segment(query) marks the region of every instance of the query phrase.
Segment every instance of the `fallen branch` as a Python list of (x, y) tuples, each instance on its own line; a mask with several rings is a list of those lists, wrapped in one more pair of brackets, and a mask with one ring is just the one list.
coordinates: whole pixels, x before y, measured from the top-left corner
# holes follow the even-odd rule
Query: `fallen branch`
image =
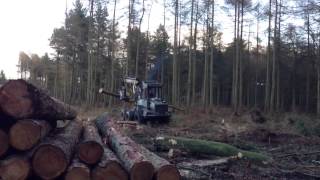
[(193, 139), (178, 137), (157, 137), (155, 140), (155, 144), (156, 148), (162, 150), (177, 149), (181, 149), (189, 153), (202, 154), (221, 156), (227, 157), (230, 156), (237, 156), (245, 158), (254, 161), (252, 162), (262, 163), (266, 163), (271, 160), (271, 158), (263, 154), (254, 152), (246, 151), (237, 148), (231, 145), (223, 143), (218, 142), (201, 140), (197, 139)]
[(300, 153), (294, 153), (286, 154), (278, 156), (276, 157), (279, 158), (284, 158), (292, 156), (296, 156), (311, 155), (320, 154), (320, 151), (314, 151), (314, 152)]

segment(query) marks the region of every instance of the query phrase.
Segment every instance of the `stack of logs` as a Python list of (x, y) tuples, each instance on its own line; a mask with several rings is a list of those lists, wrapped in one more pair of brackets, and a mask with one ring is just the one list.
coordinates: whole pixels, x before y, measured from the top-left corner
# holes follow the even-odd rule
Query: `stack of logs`
[[(180, 179), (180, 174), (176, 167), (172, 165), (166, 160), (158, 156), (120, 133), (115, 125), (106, 114), (101, 115), (91, 122), (87, 121), (84, 122), (77, 119), (77, 113), (73, 108), (50, 96), (44, 91), (39, 89), (23, 80), (11, 80), (1, 87), (0, 92), (0, 179), (7, 180), (40, 179), (53, 179), (62, 178), (70, 180), (87, 180), (91, 179), (98, 180), (146, 180), (157, 179), (176, 180)], [(67, 126), (61, 128), (57, 127), (57, 120), (68, 120)]]

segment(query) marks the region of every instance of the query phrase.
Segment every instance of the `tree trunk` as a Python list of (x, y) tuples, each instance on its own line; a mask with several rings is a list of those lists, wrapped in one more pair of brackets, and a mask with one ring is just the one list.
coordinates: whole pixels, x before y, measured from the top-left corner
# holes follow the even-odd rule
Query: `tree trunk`
[[(115, 73), (114, 69), (115, 59), (115, 40), (116, 36), (115, 31), (116, 24), (115, 24), (116, 19), (115, 19), (116, 14), (117, 0), (114, 0), (114, 8), (113, 12), (112, 29), (112, 38), (111, 55), (111, 81), (110, 92), (113, 92), (114, 90), (114, 81)], [(109, 97), (109, 107), (111, 106), (113, 98), (111, 97)]]
[(209, 80), (209, 103), (212, 107), (214, 98), (213, 99), (214, 93), (214, 59), (214, 25), (214, 17), (215, 5), (215, 1), (213, 0), (212, 3), (211, 22), (211, 26), (212, 26), (210, 30), (210, 63)]
[(272, 15), (271, 11), (272, 5), (272, 0), (269, 0), (269, 17), (268, 34), (268, 42), (267, 53), (266, 70), (266, 78), (265, 95), (265, 111), (269, 111), (270, 109), (270, 70), (271, 52), (271, 23)]
[(180, 174), (178, 170), (175, 166), (171, 164), (166, 160), (153, 153), (141, 145), (138, 146), (140, 152), (151, 162), (155, 168), (155, 179), (158, 180), (179, 180), (181, 179)]
[(128, 176), (127, 172), (122, 168), (120, 160), (117, 157), (110, 149), (105, 146), (104, 147), (104, 153), (102, 158), (100, 162), (92, 171), (92, 179), (95, 180), (106, 180), (110, 179), (119, 180), (128, 180), (129, 177)]
[(270, 107), (271, 111), (273, 111), (275, 110), (276, 94), (276, 73), (277, 67), (276, 69), (277, 63), (277, 43), (278, 45), (277, 38), (277, 23), (278, 17), (277, 19), (278, 11), (278, 3), (277, 5), (278, 0), (276, 0), (275, 3), (276, 8), (275, 12), (274, 29), (274, 38), (273, 51), (272, 68), (272, 73), (271, 88), (270, 103)]
[(317, 114), (319, 117), (320, 113), (320, 67), (318, 63), (317, 68)]
[(0, 179), (7, 180), (23, 180), (27, 179), (30, 174), (31, 170), (31, 167), (27, 156), (12, 156), (0, 162)]
[(103, 146), (101, 138), (95, 125), (89, 125), (89, 124), (85, 126), (83, 132), (83, 139), (81, 143), (79, 144), (78, 149), (78, 153), (79, 159), (89, 165), (91, 165), (95, 164), (99, 162), (103, 154)]
[(74, 159), (73, 159), (71, 164), (68, 169), (65, 178), (65, 180), (90, 180), (90, 170), (87, 165), (83, 163), (79, 160), (77, 156), (74, 156)]
[(172, 76), (172, 104), (174, 104), (174, 106), (177, 102), (177, 83), (178, 83), (177, 80), (177, 48), (179, 47), (177, 47), (178, 29), (178, 14), (179, 0), (175, 0), (175, 14), (174, 31), (174, 42), (173, 55), (173, 59)]
[(82, 126), (81, 122), (77, 121), (71, 121), (68, 126), (63, 129), (63, 130), (52, 137), (49, 138), (38, 146), (34, 152), (32, 160), (32, 164), (34, 171), (37, 175), (43, 179), (53, 179), (61, 175), (66, 169), (69, 164), (77, 143), (79, 142), (79, 138), (81, 134), (82, 130)]
[(193, 43), (193, 22), (194, 4), (194, 0), (192, 0), (191, 3), (191, 16), (190, 21), (191, 19), (190, 28), (189, 45), (189, 49), (188, 66), (188, 73), (187, 90), (187, 105), (190, 106), (191, 102), (191, 96), (192, 80), (192, 63), (193, 51), (192, 47)]
[(141, 25), (143, 20), (145, 9), (145, 0), (143, 0), (143, 6), (142, 15), (140, 19), (138, 35), (137, 40), (136, 58), (135, 67), (135, 77), (139, 78), (139, 60), (140, 56), (139, 58), (140, 54), (140, 41), (141, 37), (140, 39), (141, 33)]
[(0, 158), (5, 155), (8, 150), (9, 146), (9, 137), (8, 135), (4, 130), (0, 129), (0, 143), (1, 141), (0, 146)]
[(201, 140), (195, 139), (191, 139), (179, 137), (157, 137), (155, 141), (155, 145), (159, 150), (180, 149), (190, 153), (203, 154), (221, 156), (236, 156), (240, 154), (238, 153), (241, 153), (243, 157), (253, 161), (255, 162), (262, 163), (260, 162), (271, 160), (269, 157), (263, 154), (241, 150), (235, 147), (228, 144), (218, 142)]
[(154, 168), (152, 164), (138, 151), (137, 144), (129, 138), (122, 135), (115, 129), (113, 127), (112, 123), (107, 114), (103, 114), (96, 119), (96, 124), (98, 128), (103, 135), (104, 136), (109, 138), (109, 143), (114, 151), (124, 164), (125, 169), (129, 172), (130, 176), (130, 180), (150, 180), (152, 177), (154, 172)]
[(15, 119), (28, 119), (28, 118), (49, 120), (52, 121), (70, 119), (74, 119), (77, 115), (76, 111), (69, 106), (58, 100), (50, 96), (42, 90), (39, 89), (23, 80), (11, 80), (1, 87), (0, 92), (0, 106), (3, 112), (7, 115)]
[(9, 137), (10, 141), (10, 145), (16, 149), (19, 150), (23, 151), (31, 149), (34, 146), (48, 135), (52, 128), (48, 122), (41, 120), (33, 120), (29, 119), (31, 120), (21, 120), (19, 121), (14, 125), (10, 128)]
[(194, 106), (196, 99), (196, 75), (197, 67), (196, 69), (197, 51), (197, 31), (198, 21), (198, 17), (199, 11), (198, 13), (199, 8), (199, 4), (197, 0), (196, 9), (196, 14), (195, 25), (193, 37), (193, 52), (192, 69), (193, 67), (192, 72), (192, 103)]

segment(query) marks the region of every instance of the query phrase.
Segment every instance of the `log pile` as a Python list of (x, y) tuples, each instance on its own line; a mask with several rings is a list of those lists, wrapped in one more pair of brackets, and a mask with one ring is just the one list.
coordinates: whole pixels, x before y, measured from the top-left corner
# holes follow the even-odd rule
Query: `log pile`
[[(98, 180), (150, 180), (154, 179), (179, 180), (180, 176), (179, 172), (176, 167), (164, 159), (159, 157), (142, 146), (122, 134), (116, 129), (117, 125), (112, 123), (106, 113), (100, 116), (93, 122), (88, 122), (85, 123), (77, 118), (77, 114), (75, 110), (68, 105), (48, 95), (46, 92), (23, 80), (11, 80), (0, 88), (0, 180), (48, 179), (87, 180), (91, 179)], [(65, 127), (56, 127), (59, 120), (69, 120)]]

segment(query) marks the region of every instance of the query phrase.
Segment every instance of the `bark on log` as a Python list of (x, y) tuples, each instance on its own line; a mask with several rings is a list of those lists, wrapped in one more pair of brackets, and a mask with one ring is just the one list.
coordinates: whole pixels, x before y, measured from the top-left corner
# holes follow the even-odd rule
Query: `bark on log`
[(141, 145), (139, 145), (139, 152), (140, 152), (152, 163), (155, 168), (155, 173), (154, 178), (157, 180), (180, 180), (181, 178), (180, 174), (177, 168), (173, 165), (163, 158), (160, 157), (147, 149)]
[(0, 130), (0, 158), (5, 155), (9, 147), (9, 137), (6, 132), (1, 129)]
[(46, 92), (37, 88), (33, 85), (25, 81), (20, 79), (21, 80), (11, 80), (5, 84), (0, 88), (0, 109), (7, 115), (15, 119), (30, 119), (28, 118), (37, 119), (43, 119), (55, 121), (57, 120), (74, 119), (76, 116), (76, 111), (69, 106), (58, 100), (49, 96)]
[(92, 174), (92, 179), (95, 180), (128, 180), (129, 178), (127, 172), (123, 169), (119, 160), (116, 156), (108, 147), (104, 146), (104, 153), (102, 158), (99, 164), (93, 169)]
[(103, 146), (101, 138), (95, 125), (93, 124), (89, 124), (84, 127), (83, 138), (82, 142), (79, 144), (78, 153), (79, 159), (87, 164), (92, 165), (93, 165), (99, 162), (103, 154)]
[(65, 180), (90, 180), (90, 170), (87, 165), (83, 163), (79, 160), (77, 156), (74, 156), (74, 158), (71, 165), (69, 167), (65, 177)]
[(223, 143), (218, 142), (201, 140), (197, 139), (193, 139), (178, 137), (157, 137), (155, 140), (155, 144), (156, 148), (160, 150), (179, 149), (192, 153), (201, 154), (213, 155), (220, 156), (237, 156), (240, 152), (240, 156), (244, 156), (243, 157), (258, 163), (263, 163), (267, 162), (271, 160), (271, 158), (265, 155), (260, 153), (252, 152), (241, 150), (231, 145)]
[(29, 119), (31, 120), (21, 120), (19, 121), (10, 128), (9, 136), (10, 144), (13, 147), (18, 150), (22, 150), (23, 151), (28, 150), (35, 146), (38, 142), (46, 137), (51, 130), (52, 129), (49, 123), (45, 121), (37, 120), (33, 120)]
[(65, 171), (67, 167), (70, 162), (72, 156), (76, 145), (79, 141), (80, 136), (82, 131), (82, 123), (78, 121), (71, 121), (64, 129), (53, 137), (49, 137), (42, 143), (37, 147), (33, 156), (32, 161), (32, 165), (35, 173), (43, 179), (53, 179), (61, 175)]
[(113, 125), (110, 119), (106, 113), (99, 116), (96, 120), (96, 124), (98, 128), (104, 136), (109, 138), (110, 145), (120, 159), (123, 163), (125, 168), (130, 174), (130, 180), (151, 180), (153, 176), (154, 172), (154, 167), (138, 150), (137, 144), (134, 141), (127, 137), (123, 136), (120, 132), (116, 130), (112, 127)]
[(30, 174), (31, 169), (29, 161), (27, 156), (12, 156), (0, 162), (0, 179), (7, 180), (23, 180), (27, 179)]

